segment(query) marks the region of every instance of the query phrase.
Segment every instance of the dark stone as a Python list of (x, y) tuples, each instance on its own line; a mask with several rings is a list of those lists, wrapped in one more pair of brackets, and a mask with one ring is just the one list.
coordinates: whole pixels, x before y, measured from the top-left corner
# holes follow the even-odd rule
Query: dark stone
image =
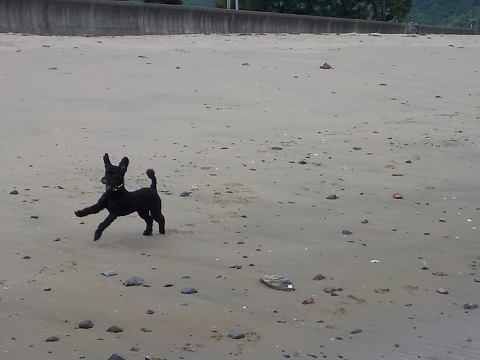
[(327, 195), (326, 199), (333, 200), (337, 199), (339, 197), (335, 194), (333, 194), (328, 196)]
[(123, 284), (123, 285), (128, 287), (131, 286), (138, 286), (142, 284), (144, 280), (144, 279), (138, 276), (134, 276), (126, 280)]
[(78, 327), (82, 329), (89, 329), (94, 327), (94, 325), (92, 321), (90, 320), (84, 320), (79, 323)]
[(471, 303), (467, 303), (463, 305), (464, 309), (470, 310), (473, 309), (477, 309), (479, 306), (476, 304)]
[(124, 358), (116, 354), (112, 354), (108, 359), (109, 360), (125, 360)]
[(115, 333), (123, 332), (123, 329), (120, 327), (116, 325), (113, 325), (111, 326), (105, 331)]
[(347, 235), (345, 236), (351, 235), (354, 233), (348, 230), (342, 230), (342, 235)]
[(240, 331), (235, 331), (230, 333), (226, 336), (233, 339), (238, 339), (245, 338), (245, 333)]
[(182, 289), (181, 293), (184, 294), (193, 294), (198, 292), (195, 288), (191, 287), (184, 287), (186, 288)]
[(51, 336), (49, 337), (44, 341), (47, 342), (57, 342), (61, 339), (59, 337), (55, 336)]

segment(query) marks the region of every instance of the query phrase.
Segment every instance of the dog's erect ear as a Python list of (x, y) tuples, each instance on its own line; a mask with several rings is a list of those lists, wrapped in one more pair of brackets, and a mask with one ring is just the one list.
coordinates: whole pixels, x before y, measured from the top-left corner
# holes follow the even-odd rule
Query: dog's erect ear
[(110, 161), (108, 153), (105, 153), (103, 158), (105, 166), (106, 167), (111, 167), (112, 165)]
[(127, 168), (129, 164), (129, 159), (126, 157), (124, 157), (119, 164), (120, 169), (124, 172), (128, 171), (127, 170)]

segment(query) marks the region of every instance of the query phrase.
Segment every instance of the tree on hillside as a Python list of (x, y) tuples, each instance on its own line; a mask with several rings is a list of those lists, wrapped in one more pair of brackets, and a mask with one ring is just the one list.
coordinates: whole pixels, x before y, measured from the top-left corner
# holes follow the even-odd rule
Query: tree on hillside
[[(240, 9), (245, 10), (310, 15), (378, 20), (387, 21), (394, 20), (403, 21), (408, 13), (412, 5), (412, 0), (239, 0)], [(228, 0), (215, 0), (216, 6), (221, 8), (225, 8)], [(231, 8), (235, 8), (235, 0), (230, 0)]]

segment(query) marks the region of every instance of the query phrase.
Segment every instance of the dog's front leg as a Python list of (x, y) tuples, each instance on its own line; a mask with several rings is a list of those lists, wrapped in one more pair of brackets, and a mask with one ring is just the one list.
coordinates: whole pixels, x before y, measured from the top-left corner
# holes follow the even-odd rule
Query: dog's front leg
[(96, 204), (92, 205), (81, 210), (79, 210), (75, 211), (75, 215), (78, 217), (83, 217), (88, 215), (97, 213), (104, 209), (106, 206), (105, 196), (103, 195)]
[(97, 241), (101, 236), (103, 232), (117, 217), (118, 216), (111, 213), (109, 213), (109, 214), (105, 220), (101, 223), (99, 225), (94, 235), (94, 241)]
[(75, 211), (75, 215), (78, 217), (83, 217), (88, 215), (97, 213), (104, 209), (99, 203), (98, 203), (91, 206), (84, 208), (85, 209)]

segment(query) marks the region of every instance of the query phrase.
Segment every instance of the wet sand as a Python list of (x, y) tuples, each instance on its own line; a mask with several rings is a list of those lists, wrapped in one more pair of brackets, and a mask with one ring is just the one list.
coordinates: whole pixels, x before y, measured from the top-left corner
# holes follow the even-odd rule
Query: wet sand
[[(464, 310), (464, 303), (480, 304), (480, 250), (478, 246), (480, 126), (480, 43), (475, 36), (327, 35), (233, 35), (65, 38), (0, 34), (1, 100), (1, 202), (2, 226), (0, 262), (0, 350), (2, 359), (108, 359), (114, 352), (126, 359), (313, 359), (474, 359), (480, 352), (480, 309)], [(128, 191), (150, 184), (144, 170), (155, 168), (167, 223), (165, 235), (142, 236), (144, 224), (137, 214), (117, 219), (95, 243), (92, 234), (107, 212), (76, 219), (74, 211), (96, 202), (102, 192), (103, 155), (107, 151), (115, 164), (125, 155), (131, 160), (125, 183)], [(293, 281), (295, 292), (271, 290), (259, 281), (261, 274), (280, 274)], [(125, 287), (121, 283), (132, 276), (143, 276), (145, 286)], [(77, 329), (81, 320), (92, 320), (93, 329)], [(235, 330), (246, 334), (237, 341), (226, 336)], [(197, 294), (181, 294), (183, 287), (196, 287)], [(105, 331), (113, 324), (125, 330), (116, 334)], [(344, 289), (332, 295), (323, 291), (328, 286)], [(115, 269), (119, 275), (106, 278), (101, 272)], [(58, 342), (44, 342), (49, 336), (58, 336)], [(319, 69), (326, 62), (334, 68)], [(326, 279), (312, 280), (319, 273)]]

